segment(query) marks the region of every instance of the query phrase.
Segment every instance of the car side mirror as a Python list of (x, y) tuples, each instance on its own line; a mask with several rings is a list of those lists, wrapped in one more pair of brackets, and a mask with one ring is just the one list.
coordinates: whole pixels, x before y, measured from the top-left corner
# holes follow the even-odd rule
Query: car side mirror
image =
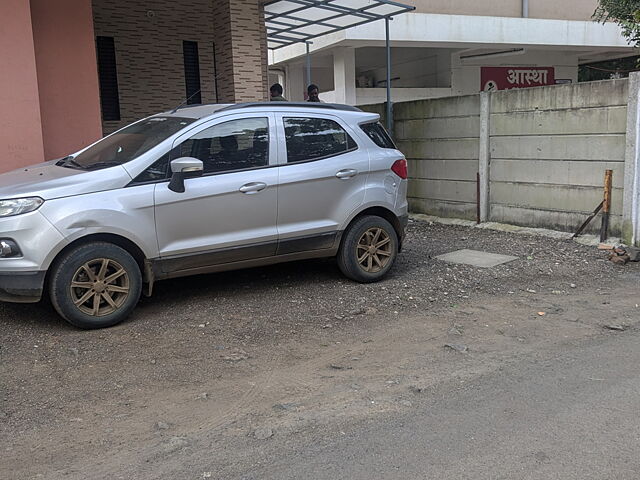
[(203, 162), (197, 158), (191, 157), (181, 157), (174, 160), (170, 163), (172, 174), (168, 189), (177, 193), (183, 193), (185, 189), (184, 179), (188, 178), (192, 178), (200, 176), (203, 174)]

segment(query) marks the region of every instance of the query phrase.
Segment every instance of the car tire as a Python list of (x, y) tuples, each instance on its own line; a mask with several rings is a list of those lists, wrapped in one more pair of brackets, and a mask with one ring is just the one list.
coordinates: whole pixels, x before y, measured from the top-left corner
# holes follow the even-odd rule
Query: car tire
[(142, 285), (141, 269), (136, 261), (127, 251), (116, 245), (104, 242), (93, 242), (71, 249), (55, 262), (50, 275), (49, 290), (51, 301), (55, 309), (63, 318), (76, 327), (84, 329), (93, 329), (109, 327), (118, 324), (127, 318), (135, 307), (140, 297)]
[(398, 252), (398, 236), (392, 225), (382, 217), (376, 216), (364, 216), (355, 220), (348, 228), (345, 233), (337, 257), (338, 265), (344, 276), (361, 283), (368, 283), (375, 282), (383, 278), (393, 266)]

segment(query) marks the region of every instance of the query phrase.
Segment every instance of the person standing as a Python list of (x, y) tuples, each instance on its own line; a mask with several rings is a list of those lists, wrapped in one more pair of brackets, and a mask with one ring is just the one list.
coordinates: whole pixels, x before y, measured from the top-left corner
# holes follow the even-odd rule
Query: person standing
[(278, 83), (274, 83), (270, 88), (270, 100), (273, 101), (287, 101), (283, 96), (283, 86)]
[(319, 90), (318, 86), (314, 84), (310, 84), (307, 89), (308, 98), (307, 101), (310, 102), (322, 102), (319, 98)]

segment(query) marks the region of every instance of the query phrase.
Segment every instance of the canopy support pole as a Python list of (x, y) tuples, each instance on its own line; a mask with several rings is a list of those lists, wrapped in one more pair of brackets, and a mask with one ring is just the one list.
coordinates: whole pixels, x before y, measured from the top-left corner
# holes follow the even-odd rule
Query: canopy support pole
[(393, 118), (392, 117), (391, 90), (391, 51), (390, 44), (389, 23), (391, 18), (385, 16), (385, 29), (386, 51), (386, 119), (387, 129), (390, 135), (392, 135)]
[(312, 82), (311, 77), (311, 68), (310, 47), (310, 42), (305, 42), (306, 46), (306, 84), (307, 88)]

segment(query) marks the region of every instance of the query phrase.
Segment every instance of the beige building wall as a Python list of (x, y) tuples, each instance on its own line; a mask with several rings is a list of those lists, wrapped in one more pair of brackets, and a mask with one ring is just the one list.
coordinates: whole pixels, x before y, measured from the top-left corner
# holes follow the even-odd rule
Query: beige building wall
[[(121, 116), (121, 121), (103, 122), (103, 130), (107, 133), (142, 117), (177, 106), (186, 99), (183, 50), (183, 41), (196, 41), (198, 45), (202, 103), (254, 101), (266, 98), (267, 86), (267, 53), (264, 20), (259, 0), (180, 0), (93, 0), (95, 35), (115, 37), (115, 45)], [(216, 81), (219, 85), (216, 99)]]
[[(408, 0), (403, 3), (415, 5), (417, 13), (428, 13), (470, 15), (516, 17), (522, 17), (522, 0)], [(529, 0), (529, 18), (575, 20), (590, 20), (597, 5), (597, 0)]]
[(598, 4), (597, 0), (529, 0), (529, 17), (533, 18), (550, 19), (576, 20), (591, 21)]

